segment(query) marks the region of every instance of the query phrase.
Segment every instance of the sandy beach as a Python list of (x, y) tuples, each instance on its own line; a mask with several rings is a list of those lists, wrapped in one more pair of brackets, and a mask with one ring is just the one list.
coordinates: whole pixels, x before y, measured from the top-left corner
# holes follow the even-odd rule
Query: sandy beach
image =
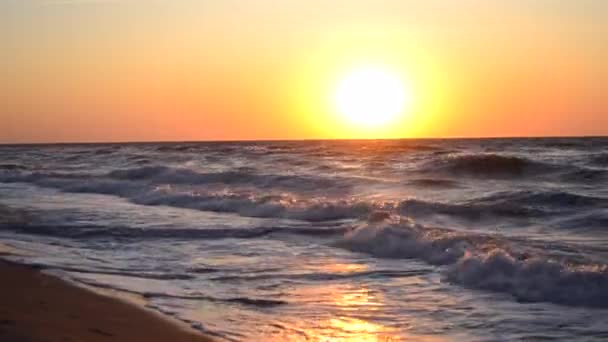
[(75, 286), (55, 277), (44, 274), (30, 267), (0, 261), (0, 340), (8, 342), (51, 341), (168, 341), (176, 342), (183, 341), (213, 341), (188, 327), (164, 318), (154, 312), (118, 299)]

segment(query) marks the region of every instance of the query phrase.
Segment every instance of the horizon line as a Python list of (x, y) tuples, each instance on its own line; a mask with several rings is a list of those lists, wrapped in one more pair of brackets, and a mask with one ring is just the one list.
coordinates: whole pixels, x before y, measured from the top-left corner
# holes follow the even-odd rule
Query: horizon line
[(608, 138), (608, 135), (549, 135), (545, 136), (460, 136), (438, 137), (413, 137), (391, 138), (305, 138), (283, 139), (244, 139), (190, 140), (143, 140), (121, 141), (66, 141), (44, 142), (19, 142), (15, 143), (5, 142), (0, 142), (0, 146), (30, 146), (53, 145), (101, 145), (130, 144), (155, 144), (202, 143), (253, 143), (257, 142), (261, 143), (280, 142), (292, 142), (347, 141), (387, 141), (410, 140), (479, 140), (502, 139), (552, 139), (597, 138)]

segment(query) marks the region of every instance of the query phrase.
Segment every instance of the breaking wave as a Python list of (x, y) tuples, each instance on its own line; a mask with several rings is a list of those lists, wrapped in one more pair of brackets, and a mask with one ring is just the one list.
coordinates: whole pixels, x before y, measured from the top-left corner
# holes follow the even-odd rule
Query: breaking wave
[(338, 241), (336, 245), (353, 251), (367, 253), (378, 257), (416, 259), (435, 265), (444, 266), (445, 280), (471, 288), (507, 293), (520, 301), (535, 302), (541, 301), (573, 306), (608, 307), (608, 265), (580, 264), (571, 264), (555, 261), (536, 253), (533, 258), (530, 253), (513, 251), (508, 241), (491, 235), (471, 234), (427, 227), (402, 219), (398, 221), (389, 219), (378, 222), (371, 222), (346, 233), (343, 239)]
[[(254, 175), (253, 181), (240, 178), (239, 174), (253, 174), (239, 171), (210, 174), (201, 174), (186, 170), (177, 171), (164, 167), (145, 167), (135, 169), (112, 171), (107, 178), (81, 174), (49, 173), (5, 174), (0, 180), (7, 182), (28, 182), (41, 186), (59, 189), (66, 192), (103, 194), (123, 197), (136, 204), (152, 206), (163, 205), (196, 210), (238, 214), (247, 217), (296, 219), (313, 222), (363, 218), (375, 210), (386, 210), (412, 217), (422, 217), (436, 215), (447, 215), (472, 220), (478, 220), (496, 217), (524, 218), (541, 217), (566, 208), (591, 208), (595, 206), (608, 206), (608, 199), (559, 191), (502, 191), (483, 197), (457, 202), (441, 202), (410, 198), (398, 201), (376, 201), (356, 198), (340, 199), (305, 196), (281, 192), (262, 192), (246, 188), (231, 190), (212, 191), (196, 190), (184, 191), (179, 188), (180, 183), (190, 184), (197, 177), (209, 182), (232, 182), (255, 183), (259, 186), (288, 186), (303, 188), (312, 187), (318, 180), (306, 180), (302, 177)], [(438, 186), (446, 186), (452, 184), (449, 180), (433, 182)], [(143, 179), (154, 179), (153, 183), (136, 181)], [(319, 184), (324, 184), (326, 180), (321, 180)]]
[(344, 240), (338, 241), (337, 245), (353, 251), (364, 252), (375, 256), (387, 258), (405, 258), (420, 259), (434, 265), (442, 265), (454, 263), (463, 256), (466, 250), (476, 245), (481, 245), (490, 239), (482, 235), (468, 235), (447, 230), (437, 229), (431, 229), (402, 218), (397, 221), (385, 220), (381, 218), (373, 222), (364, 224), (346, 233)]
[(366, 215), (374, 208), (374, 204), (361, 201), (344, 200), (330, 201), (320, 199), (316, 200), (301, 200), (285, 195), (272, 195), (260, 196), (250, 193), (188, 193), (176, 194), (157, 192), (131, 199), (134, 203), (146, 205), (166, 205), (205, 211), (236, 213), (242, 216), (268, 218), (283, 218), (303, 220), (313, 222), (358, 218)]
[(573, 266), (541, 258), (529, 258), (521, 260), (502, 250), (496, 249), (487, 254), (475, 255), (466, 255), (447, 271), (447, 280), (469, 287), (500, 292), (505, 292), (511, 294), (518, 300), (524, 302), (538, 302), (543, 301), (574, 306), (599, 307), (604, 308), (608, 307), (608, 265), (595, 265)]

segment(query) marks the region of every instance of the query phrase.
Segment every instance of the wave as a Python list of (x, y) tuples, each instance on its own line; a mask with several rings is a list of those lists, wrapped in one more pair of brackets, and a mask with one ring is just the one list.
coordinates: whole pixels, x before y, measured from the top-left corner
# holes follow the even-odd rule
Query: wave
[(490, 177), (522, 176), (538, 174), (553, 171), (556, 166), (540, 162), (533, 161), (523, 157), (509, 156), (489, 153), (483, 154), (472, 154), (452, 155), (432, 161), (425, 167), (423, 171), (441, 171), (453, 174)]
[(76, 277), (72, 280), (89, 286), (106, 289), (138, 295), (148, 299), (159, 298), (168, 298), (188, 300), (204, 300), (214, 302), (234, 303), (244, 305), (262, 307), (270, 307), (287, 304), (288, 302), (281, 300), (244, 297), (233, 297), (221, 298), (204, 295), (197, 293), (182, 295), (160, 292), (140, 292), (122, 287), (96, 281)]
[(452, 180), (446, 179), (424, 178), (419, 179), (415, 179), (408, 182), (408, 184), (416, 186), (425, 187), (450, 188), (455, 188), (459, 186), (459, 182)]
[(589, 213), (585, 213), (557, 221), (556, 227), (563, 229), (580, 231), (587, 232), (604, 232), (608, 230), (608, 212), (599, 210), (597, 211), (593, 211)]
[(112, 275), (127, 277), (160, 280), (189, 280), (197, 278), (192, 275), (176, 273), (171, 273), (161, 272), (163, 273), (137, 270), (102, 269), (86, 269), (81, 267), (61, 266), (51, 266), (44, 264), (38, 263), (36, 264), (27, 264), (30, 266), (40, 269), (52, 269), (75, 273), (93, 274)]
[(183, 295), (177, 295), (165, 293), (149, 292), (145, 292), (141, 295), (145, 298), (169, 298), (189, 300), (205, 300), (214, 302), (218, 302), (235, 303), (243, 305), (248, 305), (260, 307), (270, 307), (287, 304), (287, 302), (282, 300), (266, 299), (255, 298), (245, 297), (240, 297), (218, 298), (199, 294)]
[(205, 211), (236, 213), (242, 216), (268, 218), (282, 218), (302, 220), (316, 222), (358, 218), (363, 217), (373, 210), (375, 204), (366, 202), (353, 200), (339, 200), (335, 201), (319, 200), (300, 200), (284, 195), (273, 195), (259, 196), (249, 193), (184, 193), (178, 194), (155, 192), (131, 199), (134, 203), (146, 205), (166, 205)]
[(50, 225), (27, 222), (12, 223), (6, 224), (0, 222), (0, 228), (21, 233), (78, 239), (90, 239), (94, 238), (107, 239), (184, 239), (192, 240), (207, 239), (224, 239), (229, 238), (246, 239), (263, 237), (273, 234), (288, 234), (321, 237), (341, 235), (350, 228), (341, 226), (319, 227), (282, 227), (278, 226), (268, 227), (202, 229), (190, 228), (153, 228), (115, 227), (88, 225), (71, 226), (67, 225)]
[(191, 152), (198, 151), (202, 149), (204, 149), (204, 147), (199, 144), (163, 144), (159, 146), (154, 149), (158, 152)]
[(530, 258), (521, 260), (502, 250), (497, 249), (483, 255), (468, 255), (462, 258), (447, 271), (447, 280), (466, 286), (486, 290), (509, 293), (519, 301), (526, 302), (551, 302), (564, 305), (608, 308), (608, 265), (596, 265), (572, 266), (541, 258)]
[(517, 204), (507, 200), (494, 203), (486, 203), (473, 200), (464, 203), (450, 204), (452, 203), (432, 202), (415, 199), (408, 199), (400, 202), (397, 208), (398, 213), (410, 217), (422, 217), (440, 214), (463, 218), (469, 220), (475, 220), (492, 219), (496, 217), (504, 217), (521, 218), (542, 216), (548, 213), (541, 209), (528, 207)]
[(311, 191), (321, 189), (346, 190), (350, 189), (352, 185), (349, 179), (331, 177), (299, 175), (265, 174), (258, 174), (251, 168), (243, 168), (233, 171), (201, 173), (185, 168), (176, 168), (164, 166), (144, 166), (136, 168), (113, 170), (105, 175), (70, 174), (48, 173), (34, 173), (22, 175), (4, 175), (3, 179), (17, 181), (42, 182), (46, 179), (53, 178), (93, 178), (98, 179), (102, 177), (111, 180), (136, 181), (144, 181), (154, 184), (175, 184), (196, 185), (215, 184), (238, 185), (247, 185), (265, 189), (275, 188), (279, 189), (301, 191)]
[(569, 149), (583, 148), (588, 147), (588, 141), (580, 139), (563, 138), (565, 139), (542, 139), (541, 147), (542, 146), (550, 148)]
[[(353, 199), (345, 200), (330, 200), (322, 198), (301, 199), (284, 194), (260, 196), (250, 192), (237, 193), (229, 192), (210, 193), (198, 192), (175, 193), (170, 191), (157, 190), (130, 197), (131, 202), (142, 205), (164, 205), (197, 210), (230, 213), (236, 213), (242, 216), (266, 218), (284, 218), (315, 222), (365, 218), (376, 210), (386, 210), (412, 217), (422, 217), (440, 214), (453, 216), (471, 220), (478, 220), (497, 217), (510, 217), (515, 218), (538, 217), (550, 214), (552, 206), (582, 206), (604, 205), (608, 200), (604, 199), (559, 192), (555, 193), (516, 192), (502, 193), (491, 196), (459, 203), (447, 203), (428, 201), (417, 199), (407, 199), (396, 202), (392, 201), (378, 202)], [(112, 189), (115, 187), (107, 184), (105, 189)], [(118, 191), (129, 191), (121, 187)]]
[(581, 264), (577, 265), (554, 261), (535, 252), (514, 252), (507, 240), (488, 235), (470, 234), (435, 228), (428, 228), (404, 219), (390, 219), (384, 221), (365, 224), (345, 234), (344, 238), (336, 243), (336, 246), (385, 258), (395, 258), (418, 259), (433, 265), (443, 266), (445, 280), (470, 288), (507, 293), (520, 301), (535, 302), (551, 302), (564, 305), (608, 308), (608, 265)]
[(107, 155), (112, 154), (118, 151), (123, 147), (116, 145), (114, 146), (108, 146), (108, 147), (95, 150), (94, 149), (94, 154), (97, 155)]
[(252, 305), (260, 307), (271, 307), (281, 305), (288, 304), (288, 302), (281, 300), (259, 299), (255, 298), (241, 297), (222, 299), (222, 301), (227, 302), (237, 303), (247, 305)]
[(397, 221), (392, 218), (387, 220), (378, 219), (373, 223), (364, 224), (346, 233), (343, 240), (338, 241), (335, 245), (354, 251), (367, 253), (378, 257), (391, 258), (405, 258), (420, 259), (434, 265), (442, 265), (454, 263), (463, 256), (467, 248), (481, 243), (483, 241), (471, 241), (471, 239), (487, 239), (481, 235), (467, 235), (446, 230), (436, 229), (429, 229), (412, 221), (401, 218)]
[(567, 208), (578, 207), (576, 208), (584, 207), (603, 206), (608, 205), (608, 198), (581, 195), (562, 191), (544, 191), (540, 192), (527, 190), (529, 191), (506, 191), (498, 192), (488, 196), (475, 200), (477, 203), (484, 204), (504, 205), (510, 203), (515, 203), (532, 207), (558, 208), (569, 207)]
[(501, 191), (490, 195), (457, 203), (449, 203), (428, 201), (417, 199), (408, 199), (400, 201), (396, 207), (396, 213), (410, 217), (422, 217), (440, 214), (472, 220), (493, 219), (497, 217), (524, 218), (543, 217), (565, 209), (576, 208), (591, 208), (608, 206), (608, 198), (588, 196), (559, 191)]
[[(413, 198), (397, 201), (380, 201), (360, 200), (355, 198), (347, 199), (308, 198), (282, 193), (265, 195), (253, 190), (208, 192), (200, 191), (180, 191), (170, 186), (159, 186), (155, 184), (141, 183), (134, 180), (155, 177), (166, 172), (167, 168), (161, 167), (145, 167), (132, 170), (123, 170), (113, 173), (114, 179), (100, 178), (85, 175), (56, 173), (44, 174), (35, 173), (18, 176), (11, 175), (0, 178), (4, 181), (26, 181), (42, 186), (56, 188), (66, 192), (106, 194), (125, 198), (134, 203), (147, 206), (163, 205), (196, 210), (226, 213), (233, 213), (248, 217), (295, 219), (314, 222), (364, 218), (375, 210), (387, 210), (411, 217), (423, 217), (435, 215), (447, 215), (472, 220), (479, 220), (498, 217), (523, 218), (545, 216), (562, 209), (599, 207), (608, 205), (608, 199), (600, 197), (587, 196), (560, 191), (502, 191), (483, 197), (455, 203), (427, 201)], [(222, 177), (226, 177), (227, 173), (222, 173)], [(130, 179), (124, 182), (121, 178)]]
[(608, 166), (608, 153), (602, 153), (594, 155), (590, 158), (590, 162), (595, 165), (600, 166)]
[(25, 224), (30, 221), (30, 214), (24, 210), (14, 208), (0, 204), (0, 227), (13, 226), (17, 226)]
[[(181, 179), (189, 184), (193, 181), (192, 177), (208, 177), (205, 181), (232, 181), (247, 183), (245, 179), (239, 177), (240, 171), (201, 175), (187, 170), (165, 173), (170, 169), (163, 167), (145, 167), (136, 169), (115, 171), (109, 174), (113, 178), (95, 177), (89, 175), (54, 173), (33, 173), (22, 175), (0, 175), (0, 182), (27, 182), (41, 186), (59, 189), (65, 192), (105, 194), (122, 197), (141, 205), (164, 205), (190, 209), (228, 213), (234, 213), (249, 217), (297, 219), (314, 222), (358, 218), (366, 215), (375, 207), (373, 203), (355, 200), (328, 200), (323, 198), (303, 199), (287, 194), (259, 195), (259, 191), (246, 190), (242, 191), (201, 192), (197, 191), (179, 192), (168, 186), (163, 186), (163, 180), (179, 183)], [(290, 184), (300, 189), (313, 187), (317, 180), (308, 181), (301, 177), (291, 176), (261, 176), (264, 180), (257, 182), (259, 186), (267, 182), (273, 187)], [(137, 182), (138, 179), (156, 179), (153, 184)], [(325, 181), (320, 181), (317, 187), (330, 190), (330, 186), (322, 186)]]
[[(447, 215), (472, 220), (479, 220), (498, 217), (520, 218), (541, 217), (567, 209), (601, 207), (608, 206), (608, 198), (588, 196), (562, 191), (501, 191), (487, 196), (454, 203), (433, 201), (411, 198), (399, 201), (378, 201), (353, 198), (345, 199), (332, 199), (324, 197), (311, 197), (306, 195), (307, 189), (325, 189), (329, 192), (340, 187), (346, 188), (360, 180), (353, 178), (345, 182), (321, 177), (258, 174), (250, 168), (241, 168), (230, 172), (199, 173), (186, 169), (179, 169), (161, 166), (149, 166), (129, 169), (122, 169), (99, 175), (83, 173), (48, 172), (0, 173), (0, 182), (27, 182), (41, 186), (59, 189), (65, 192), (105, 194), (125, 198), (134, 203), (147, 206), (163, 205), (196, 210), (238, 214), (248, 217), (296, 219), (312, 222), (358, 219), (365, 217), (375, 210), (386, 210), (412, 217), (422, 217), (434, 215)], [(234, 190), (210, 191), (183, 191), (193, 184), (207, 185), (212, 183), (237, 184)], [(418, 184), (441, 187), (456, 186), (457, 182), (447, 179), (425, 178), (411, 181)], [(305, 193), (298, 195), (280, 192), (284, 188), (296, 188)], [(273, 190), (267, 192), (258, 190)]]
[(63, 188), (73, 185), (66, 182), (73, 179), (74, 186), (78, 186), (77, 182), (102, 181), (106, 182), (119, 181), (140, 181), (158, 185), (169, 184), (197, 185), (216, 184), (253, 186), (264, 189), (274, 188), (279, 189), (301, 191), (313, 191), (321, 188), (329, 190), (348, 190), (352, 185), (349, 179), (331, 177), (299, 175), (265, 174), (258, 174), (251, 168), (243, 168), (233, 171), (201, 173), (188, 169), (163, 166), (144, 166), (135, 168), (114, 170), (104, 175), (80, 173), (46, 172), (0, 173), (0, 181), (7, 182), (27, 182), (39, 185)]
[(594, 184), (605, 181), (608, 177), (608, 171), (606, 170), (585, 168), (580, 167), (574, 170), (564, 174), (560, 176), (560, 179), (566, 182), (577, 183), (581, 183)]
[(377, 210), (386, 210), (410, 217), (422, 217), (440, 214), (463, 218), (469, 220), (491, 219), (497, 217), (523, 218), (543, 217), (563, 208), (588, 208), (606, 206), (608, 202), (606, 198), (587, 196), (558, 191), (550, 192), (521, 191), (507, 192), (499, 192), (492, 195), (457, 203), (450, 203), (427, 201), (419, 199), (407, 199), (396, 202), (392, 201), (378, 202), (353, 199), (345, 200), (330, 200), (322, 198), (301, 199), (284, 194), (260, 196), (250, 192), (237, 193), (231, 192), (208, 193), (198, 192), (177, 193), (170, 191), (157, 190), (130, 197), (132, 202), (143, 205), (164, 205), (206, 211), (233, 213), (248, 217), (283, 218), (317, 222), (351, 219), (360, 219)]
[(9, 163), (3, 163), (5, 164), (0, 164), (0, 170), (26, 170), (29, 168), (26, 166), (21, 164)]
[(367, 271), (340, 273), (325, 273), (321, 272), (307, 273), (299, 273), (295, 274), (291, 273), (273, 273), (254, 275), (231, 275), (212, 277), (207, 280), (223, 282), (225, 281), (238, 282), (242, 282), (261, 281), (280, 278), (292, 280), (298, 279), (296, 280), (302, 279), (310, 281), (329, 281), (349, 279), (356, 279), (363, 278), (367, 279), (374, 278), (399, 278), (419, 276), (429, 274), (430, 270), (375, 270), (371, 271)]

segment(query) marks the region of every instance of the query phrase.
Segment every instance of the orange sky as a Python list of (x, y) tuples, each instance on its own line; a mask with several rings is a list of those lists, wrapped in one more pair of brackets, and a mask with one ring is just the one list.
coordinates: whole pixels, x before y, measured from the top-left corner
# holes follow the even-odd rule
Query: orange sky
[[(608, 33), (606, 1), (496, 0), (439, 1), (373, 0), (330, 1), (312, 0), (141, 1), (137, 0), (10, 0), (0, 2), (0, 142), (31, 142), (209, 140), (487, 136), (608, 135)], [(375, 131), (353, 126), (336, 115), (331, 99), (337, 79), (351, 70), (368, 63), (390, 67), (412, 85), (415, 105), (394, 124)]]

